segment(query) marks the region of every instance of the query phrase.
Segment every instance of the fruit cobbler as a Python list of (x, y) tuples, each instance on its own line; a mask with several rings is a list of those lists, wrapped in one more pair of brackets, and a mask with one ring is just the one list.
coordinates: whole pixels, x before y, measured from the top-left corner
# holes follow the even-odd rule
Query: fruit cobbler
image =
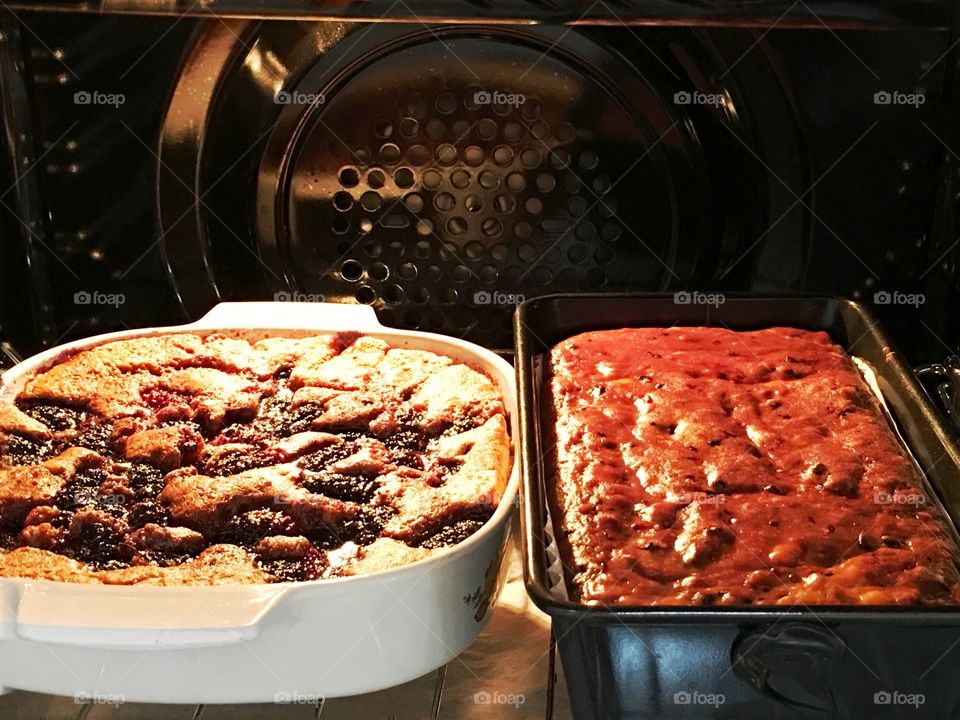
[(506, 485), (512, 461), (504, 408), (499, 391), (485, 374), (437, 353), (393, 347), (374, 337), (340, 333), (293, 338), (269, 336), (256, 341), (219, 335), (172, 334), (116, 341), (74, 354), (30, 378), (16, 397), (0, 405), (0, 576), (105, 584), (194, 585), (303, 581), (370, 573), (413, 562), (467, 538), (489, 520)]

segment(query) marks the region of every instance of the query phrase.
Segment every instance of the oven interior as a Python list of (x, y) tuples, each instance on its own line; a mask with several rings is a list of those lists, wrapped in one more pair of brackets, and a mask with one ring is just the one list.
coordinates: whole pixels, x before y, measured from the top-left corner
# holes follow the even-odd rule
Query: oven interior
[(3, 11), (0, 67), (3, 83), (2, 338), (9, 353), (23, 355), (58, 342), (103, 331), (193, 319), (221, 299), (300, 299), (372, 304), (385, 324), (449, 333), (504, 351), (512, 345), (510, 317), (517, 300), (551, 292), (663, 291), (694, 302), (717, 293), (831, 294), (869, 303), (915, 365), (942, 360), (957, 348), (956, 240), (957, 26), (948, 5), (881, 3), (855, 5), (714, 3), (487, 4), (472, 3), (278, 5), (267, 18), (238, 2), (208, 7), (23, 3)]
[(0, 356), (5, 366), (46, 347), (109, 330), (185, 322), (225, 300), (328, 301), (369, 304), (386, 325), (450, 334), (511, 354), (513, 310), (521, 300), (556, 292), (659, 292), (682, 304), (721, 303), (727, 295), (831, 295), (861, 300), (879, 319), (947, 414), (960, 403), (957, 206), (960, 199), (960, 6), (938, 0), (819, 1), (649, 0), (413, 0), (319, 3), (312, 0), (197, 2), (170, 0), (18, 1), (0, 4), (0, 88), (4, 122), (0, 145)]

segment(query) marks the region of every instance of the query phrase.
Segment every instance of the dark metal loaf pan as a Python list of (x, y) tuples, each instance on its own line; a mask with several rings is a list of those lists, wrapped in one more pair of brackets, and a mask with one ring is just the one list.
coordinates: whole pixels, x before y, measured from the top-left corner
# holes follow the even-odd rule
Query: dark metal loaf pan
[(742, 331), (778, 325), (827, 331), (847, 351), (868, 361), (876, 370), (880, 387), (900, 430), (926, 474), (930, 485), (955, 527), (960, 523), (960, 453), (946, 424), (930, 404), (909, 367), (867, 310), (853, 301), (830, 298), (727, 298), (721, 305), (678, 304), (673, 296), (625, 295), (555, 295), (522, 303), (515, 315), (516, 364), (520, 396), (524, 560), (527, 590), (539, 606), (551, 615), (574, 711), (578, 720), (606, 719), (735, 718), (739, 720), (778, 720), (782, 718), (960, 718), (960, 608), (822, 607), (764, 608), (751, 606), (714, 608), (591, 607), (568, 601), (552, 590), (546, 553), (548, 515), (544, 488), (550, 470), (541, 459), (550, 435), (542, 420), (540, 402), (549, 349), (563, 339), (588, 330), (631, 326), (718, 325)]

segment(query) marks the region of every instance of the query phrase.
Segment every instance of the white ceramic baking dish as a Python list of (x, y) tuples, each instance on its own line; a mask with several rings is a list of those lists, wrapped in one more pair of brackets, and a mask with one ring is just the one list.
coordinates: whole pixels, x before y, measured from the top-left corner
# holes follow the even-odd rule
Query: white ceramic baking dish
[[(425, 560), (380, 573), (340, 579), (271, 585), (185, 588), (95, 586), (0, 578), (0, 688), (92, 697), (118, 697), (127, 701), (213, 703), (308, 700), (370, 692), (404, 682), (437, 668), (464, 650), (480, 632), (500, 590), (504, 553), (517, 496), (518, 473), (516, 461), (505, 493), (492, 519), (470, 538)], [(397, 347), (424, 349), (444, 354), (486, 372), (502, 391), (513, 439), (518, 436), (514, 373), (510, 364), (489, 350), (451, 337), (382, 327), (370, 307), (311, 303), (225, 303), (217, 306), (199, 321), (186, 326), (145, 329), (101, 335), (54, 348), (26, 360), (2, 375), (0, 401), (10, 401), (30, 375), (72, 352), (113, 340), (174, 332), (219, 332), (246, 337), (268, 334), (293, 336), (328, 331), (354, 330), (378, 337)]]

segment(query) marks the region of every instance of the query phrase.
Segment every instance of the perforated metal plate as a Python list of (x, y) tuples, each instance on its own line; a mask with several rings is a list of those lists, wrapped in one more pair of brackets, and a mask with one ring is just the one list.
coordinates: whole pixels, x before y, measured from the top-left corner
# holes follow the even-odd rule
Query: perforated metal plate
[(648, 87), (638, 86), (629, 101), (581, 58), (528, 34), (507, 32), (481, 37), (462, 30), (445, 34), (410, 33), (401, 46), (375, 53), (339, 82), (326, 84), (326, 67), (309, 74), (286, 96), (302, 103), (285, 108), (266, 149), (257, 205), (264, 209), (258, 240), (267, 260), (296, 292), (373, 305), (386, 323), (463, 335), (491, 345), (509, 345), (512, 307), (525, 296), (559, 290), (662, 288), (682, 278), (696, 254), (686, 254), (682, 265), (676, 261), (678, 244), (696, 220), (695, 213), (681, 217), (678, 198), (697, 196), (683, 135)]
[[(779, 221), (775, 233), (764, 232), (773, 202), (763, 164), (756, 162), (750, 123), (762, 109), (771, 127), (786, 128), (777, 76), (762, 55), (747, 52), (756, 42), (748, 32), (730, 35), (722, 53), (704, 37), (690, 30), (666, 29), (639, 35), (633, 30), (539, 27), (369, 25), (235, 22), (205, 24), (184, 64), (163, 128), (159, 182), (161, 241), (174, 285), (187, 316), (196, 316), (220, 299), (312, 299), (371, 304), (386, 324), (449, 333), (501, 349), (513, 346), (509, 318), (518, 300), (549, 292), (708, 288), (727, 263), (744, 259), (756, 237), (795, 239), (800, 216)], [(778, 131), (777, 143), (764, 150), (764, 162), (791, 183), (799, 171), (792, 134)], [(747, 106), (726, 67), (725, 55), (748, 73), (762, 105)], [(680, 102), (694, 90), (724, 100), (712, 106)], [(749, 262), (736, 262), (737, 271), (749, 274)]]

